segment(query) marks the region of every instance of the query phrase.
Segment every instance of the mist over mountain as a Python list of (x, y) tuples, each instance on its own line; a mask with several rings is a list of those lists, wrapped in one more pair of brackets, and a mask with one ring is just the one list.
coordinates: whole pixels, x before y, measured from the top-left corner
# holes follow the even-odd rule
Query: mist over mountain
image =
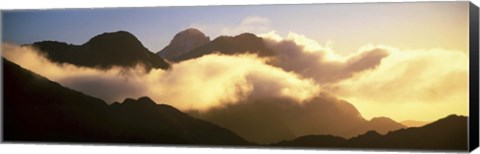
[(329, 48), (322, 45), (312, 39), (310, 39), (303, 35), (294, 33), (289, 33), (285, 38), (274, 32), (272, 32), (262, 35), (265, 45), (275, 53), (275, 57), (269, 64), (283, 69), (290, 72), (291, 71), (299, 74), (305, 77), (311, 78), (322, 84), (328, 84), (337, 83), (343, 80), (351, 78), (356, 74), (374, 69), (379, 66), (382, 60), (383, 59), (389, 56), (389, 49), (378, 47), (365, 48), (357, 51), (353, 51), (347, 56), (342, 56), (338, 55)]
[[(4, 108), (3, 118), (4, 123), (3, 134), (3, 140), (8, 142), (27, 141), (100, 143), (159, 144), (208, 145), (241, 145), (245, 146), (257, 145), (246, 141), (231, 131), (215, 125), (209, 122), (193, 118), (169, 105), (158, 104), (146, 96), (138, 99), (125, 99), (122, 103), (116, 102), (109, 106), (104, 101), (64, 87), (43, 77), (22, 68), (6, 59), (2, 59), (4, 80), (4, 89)], [(468, 141), (467, 124), (468, 118), (463, 116), (452, 115), (418, 128), (405, 128), (390, 132), (385, 135), (380, 134), (375, 131), (370, 131), (348, 139), (331, 135), (308, 135), (267, 145), (271, 146), (313, 148), (323, 147), (338, 148), (404, 149), (409, 150), (467, 150)], [(345, 127), (349, 127), (349, 121), (342, 121), (342, 115), (335, 111), (329, 113), (327, 109), (334, 109), (339, 107), (332, 107), (333, 103), (325, 103), (321, 105), (313, 103), (303, 107), (310, 108), (317, 106), (327, 107), (323, 114), (337, 117), (337, 121), (343, 122)], [(269, 125), (268, 121), (250, 121), (260, 126), (258, 128), (252, 127), (252, 132), (258, 130), (257, 134), (264, 133), (261, 125)], [(272, 131), (282, 130), (274, 127), (289, 127), (288, 122), (283, 126), (278, 124), (271, 127)], [(325, 96), (316, 100), (320, 102), (329, 102), (324, 99), (333, 99)], [(371, 121), (391, 121), (385, 118), (376, 118)], [(322, 124), (327, 128), (333, 121), (326, 121)], [(237, 110), (229, 110), (233, 113), (243, 111), (237, 106)], [(355, 108), (345, 109), (354, 115), (359, 113), (351, 111)], [(306, 111), (313, 117), (320, 116), (315, 113)], [(272, 114), (267, 113), (257, 118), (272, 116)], [(337, 105), (342, 104), (349, 107), (348, 103), (339, 101)], [(287, 109), (291, 107), (284, 103), (282, 108)], [(287, 117), (296, 115), (285, 112)], [(237, 122), (241, 122), (246, 119), (239, 118)], [(291, 119), (304, 120), (295, 117)], [(295, 128), (290, 128), (295, 134)], [(236, 123), (240, 125), (245, 123)]]
[(151, 52), (146, 48), (142, 44), (135, 36), (128, 32), (124, 31), (116, 31), (118, 32), (104, 33), (96, 36), (92, 38), (87, 42), (81, 45), (74, 45), (56, 41), (46, 41), (36, 42), (31, 45), (39, 49), (39, 51), (45, 54), (47, 58), (56, 63), (67, 63), (79, 66), (91, 67), (105, 69), (115, 66), (126, 67), (134, 67), (138, 64), (144, 65), (146, 69), (157, 68), (165, 69), (169, 68), (169, 64), (167, 63), (161, 58)]
[(279, 98), (270, 98), (266, 97), (257, 99), (248, 99), (244, 101), (219, 108), (212, 109), (206, 112), (197, 112), (193, 111), (189, 112), (192, 116), (206, 120), (231, 130), (235, 132), (249, 141), (262, 144), (268, 144), (284, 140), (293, 139), (302, 136), (316, 134), (333, 135), (348, 138), (364, 133), (370, 130), (374, 130), (384, 133), (406, 127), (388, 118), (374, 119), (370, 121), (364, 119), (355, 107), (347, 101), (341, 100), (328, 94), (322, 93), (311, 100), (299, 104), (291, 100)]
[(177, 33), (168, 45), (160, 51), (156, 53), (158, 55), (163, 58), (167, 60), (172, 61), (182, 55), (192, 50), (193, 49), (210, 42), (210, 38), (203, 33), (197, 29), (193, 28), (190, 28)]
[(371, 130), (374, 130), (380, 133), (381, 134), (385, 134), (391, 131), (397, 130), (400, 128), (406, 128), (408, 127), (404, 125), (391, 119), (387, 117), (375, 117), (368, 121), (367, 127), (371, 128), (375, 128)]
[(304, 36), (291, 32), (287, 38), (283, 38), (274, 32), (261, 35), (261, 37), (251, 33), (244, 33), (234, 36), (220, 36), (211, 41), (203, 33), (196, 29), (190, 28), (176, 34), (171, 43), (159, 52), (156, 53), (165, 59), (174, 62), (179, 62), (198, 58), (207, 55), (217, 53), (225, 55), (236, 55), (248, 53), (257, 55), (260, 57), (267, 57), (271, 58), (269, 64), (283, 69), (288, 72), (292, 71), (306, 77), (312, 78), (320, 83), (330, 83), (337, 82), (352, 77), (353, 74), (376, 68), (382, 60), (390, 54), (385, 49), (379, 48), (372, 48), (355, 52), (346, 59), (340, 59), (338, 56), (317, 44), (312, 49), (311, 44), (305, 42), (312, 42), (315, 40), (309, 40)]
[[(5, 114), (5, 140), (64, 141), (99, 142), (146, 143), (156, 143), (175, 144), (190, 143), (201, 144), (205, 143), (226, 144), (237, 144), (241, 145), (249, 144), (234, 133), (205, 121), (194, 119), (172, 107), (167, 105), (158, 105), (149, 98), (144, 97), (137, 100), (127, 99), (120, 103), (116, 102), (109, 106), (102, 100), (71, 90), (40, 76), (23, 69), (19, 66), (4, 59), (4, 80), (10, 81), (4, 85), (7, 90), (5, 94), (5, 108), (9, 109)], [(332, 130), (346, 131), (330, 119), (330, 123), (321, 123), (322, 119), (318, 120), (309, 119), (301, 112), (309, 114), (318, 113), (318, 115), (310, 115), (312, 119), (317, 116), (334, 116), (347, 128), (351, 128), (357, 120), (350, 121), (353, 116), (358, 117), (356, 110), (350, 104), (341, 102), (337, 104), (327, 99), (334, 99), (325, 96), (324, 101), (326, 105), (312, 103), (304, 108), (315, 110), (326, 108), (325, 112), (314, 112), (303, 110), (304, 106), (294, 104), (290, 102), (291, 109), (282, 107), (282, 102), (244, 102), (249, 104), (236, 105), (220, 112), (228, 114), (212, 118), (225, 118), (233, 123), (219, 123), (228, 126), (232, 124), (242, 126), (231, 128), (240, 134), (256, 142), (266, 140), (271, 142), (287, 138), (296, 138), (299, 129), (304, 134), (312, 133), (301, 129), (308, 129), (313, 130), (324, 124), (331, 124), (326, 128), (319, 131), (336, 133)], [(300, 119), (291, 119), (287, 122), (283, 119), (289, 116), (293, 118), (307, 118), (302, 120), (306, 123), (290, 123)], [(209, 115), (215, 115), (216, 111), (209, 111)], [(305, 128), (307, 122), (313, 128)], [(250, 118), (258, 114), (263, 115), (256, 118)], [(342, 103), (344, 107), (334, 107)], [(214, 119), (209, 119), (214, 123), (219, 122)], [(19, 119), (26, 122), (16, 123)], [(287, 106), (289, 102), (283, 102)], [(267, 109), (274, 107), (277, 109)], [(238, 116), (236, 120), (233, 116)], [(189, 136), (184, 136), (186, 132)]]
[[(5, 114), (7, 127), (3, 130), (7, 140), (18, 141), (58, 141), (181, 144), (299, 146), (305, 147), (402, 148), (429, 149), (445, 145), (445, 149), (458, 149), (467, 144), (460, 140), (456, 145), (446, 143), (447, 136), (462, 137), (459, 118), (446, 118), (448, 122), (439, 121), (418, 129), (410, 128), (387, 117), (377, 117), (370, 120), (365, 119), (352, 103), (341, 99), (329, 91), (328, 86), (368, 70), (374, 70), (390, 52), (387, 48), (367, 48), (349, 56), (341, 58), (324, 48), (312, 48), (306, 43), (311, 43), (303, 36), (294, 34), (287, 39), (279, 39), (275, 37), (259, 37), (250, 33), (245, 33), (235, 36), (221, 36), (211, 41), (207, 36), (194, 28), (177, 33), (168, 46), (155, 54), (147, 50), (135, 36), (127, 32), (122, 31), (98, 35), (82, 45), (74, 45), (53, 41), (36, 42), (32, 46), (40, 50), (43, 55), (24, 58), (15, 51), (37, 52), (31, 48), (4, 47), (13, 50), (5, 53), (21, 65), (30, 63), (37, 58), (44, 60), (37, 64), (41, 66), (29, 67), (35, 72), (41, 72), (57, 78), (53, 82), (21, 68), (5, 59), (4, 64), (6, 69), (4, 81), (8, 81), (5, 107), (11, 109)], [(118, 101), (108, 106), (104, 101), (90, 96)], [(58, 63), (68, 63), (79, 67), (61, 65), (47, 65), (51, 62)], [(144, 65), (148, 72), (137, 71), (137, 64)], [(431, 144), (422, 144), (417, 142), (427, 142), (427, 138), (439, 141)], [(59, 83), (73, 89), (87, 93), (91, 96), (62, 87)], [(51, 69), (42, 69), (42, 66), (51, 66)], [(168, 64), (161, 57), (173, 63)], [(426, 138), (415, 140), (416, 136)], [(148, 96), (134, 100), (140, 96)]]
[(249, 53), (256, 54), (261, 57), (270, 56), (274, 55), (273, 51), (266, 47), (264, 43), (262, 38), (256, 36), (256, 35), (249, 33), (243, 33), (236, 36), (220, 36), (209, 42), (203, 45), (193, 49), (192, 50), (181, 55), (172, 60), (177, 62), (186, 60), (200, 57), (204, 55), (215, 53), (219, 53), (227, 55), (232, 55), (236, 54)]
[(58, 142), (82, 142), (125, 143), (172, 144), (217, 145), (251, 145), (235, 133), (205, 121), (193, 118), (168, 105), (162, 104), (158, 105), (146, 96), (137, 100), (127, 99), (122, 103), (115, 103), (109, 106), (104, 101), (64, 87), (43, 77), (22, 68), (6, 59), (2, 59), (3, 67), (4, 83), (4, 105), (6, 109), (3, 115), (4, 126), (3, 133), (4, 141), (35, 141)]
[(459, 150), (464, 151), (468, 150), (468, 140), (467, 125), (468, 117), (455, 115), (451, 115), (421, 127), (402, 129), (390, 132), (384, 136), (374, 131), (369, 131), (361, 135), (348, 139), (346, 139), (334, 136), (324, 135), (313, 135), (300, 137), (296, 139), (288, 141), (284, 141), (273, 144), (273, 146), (292, 147), (310, 147), (351, 148), (364, 148), (392, 150), (392, 149), (415, 150), (429, 150), (433, 149), (438, 150), (453, 150), (457, 151)]
[[(265, 63), (256, 56), (239, 56), (243, 52), (250, 52), (250, 50), (229, 50), (231, 55), (225, 54), (223, 48), (229, 49), (233, 47), (245, 49), (249, 46), (260, 49), (257, 54), (266, 56), (274, 53), (266, 47), (263, 39), (252, 34), (245, 33), (234, 37), (223, 36), (193, 50), (204, 51), (199, 48), (221, 49), (222, 55), (215, 55), (208, 52), (199, 57), (172, 64), (171, 70), (164, 71), (156, 71), (146, 74), (139, 74), (120, 69), (121, 75), (109, 75), (105, 76), (100, 73), (96, 73), (97, 76), (92, 76), (92, 72), (84, 72), (90, 76), (82, 75), (76, 77), (69, 75), (65, 78), (57, 79), (60, 83), (64, 82), (78, 90), (83, 90), (94, 96), (104, 99), (122, 97), (105, 97), (112, 95), (128, 95), (133, 93), (137, 96), (130, 97), (148, 96), (158, 101), (171, 104), (197, 118), (202, 119), (231, 130), (251, 142), (267, 144), (311, 134), (328, 134), (348, 138), (372, 130), (384, 133), (406, 127), (390, 119), (366, 121), (353, 105), (330, 94), (324, 93), (318, 93), (318, 85), (313, 81)], [(105, 44), (95, 38), (86, 44)], [(73, 69), (78, 72), (60, 71), (62, 74), (80, 73), (81, 69)], [(148, 88), (150, 93), (138, 94), (145, 90), (144, 86)], [(301, 47), (296, 46), (292, 49), (300, 50)], [(233, 100), (233, 102), (223, 102), (227, 100)], [(210, 91), (216, 91), (212, 96)], [(218, 97), (222, 99), (211, 99)]]

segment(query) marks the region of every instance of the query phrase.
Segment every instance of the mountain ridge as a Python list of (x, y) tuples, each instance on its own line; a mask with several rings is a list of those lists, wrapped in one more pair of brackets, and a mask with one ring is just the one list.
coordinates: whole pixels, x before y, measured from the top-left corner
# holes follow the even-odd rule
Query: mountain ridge
[[(383, 135), (375, 131), (369, 131), (365, 133), (349, 139), (328, 135), (316, 135), (304, 136), (291, 140), (278, 142), (270, 145), (272, 146), (291, 147), (311, 147), (348, 148), (388, 149), (423, 150), (451, 150), (456, 151), (460, 150), (464, 151), (468, 151), (467, 134), (467, 125), (468, 117), (455, 115), (453, 114), (421, 127), (404, 128), (399, 130), (393, 131)], [(332, 138), (336, 140), (336, 142), (329, 142)]]
[(117, 102), (109, 105), (104, 101), (67, 88), (44, 77), (24, 69), (20, 66), (2, 58), (4, 78), (5, 89), (4, 102), (4, 119), (3, 140), (11, 142), (20, 141), (27, 141), (89, 143), (124, 143), (202, 145), (252, 145), (241, 137), (226, 129), (215, 125), (209, 122), (194, 118), (168, 105), (163, 104), (159, 105), (147, 97), (141, 97), (137, 99), (127, 99), (121, 104)]
[(67, 63), (79, 66), (104, 69), (108, 69), (114, 66), (127, 67), (134, 67), (138, 64), (143, 64), (148, 71), (153, 68), (168, 69), (170, 65), (162, 59), (151, 52), (146, 48), (143, 45), (134, 35), (126, 31), (118, 31), (116, 32), (107, 32), (94, 36), (85, 43), (81, 45), (75, 45), (57, 41), (45, 41), (35, 42), (31, 45), (53, 62), (60, 63)]
[[(369, 120), (365, 120), (351, 103), (341, 100), (328, 104), (330, 98), (319, 98), (316, 104), (310, 106), (306, 105), (306, 110), (291, 111), (295, 117), (290, 124), (283, 121), (286, 117), (273, 114), (267, 116), (275, 117), (277, 130), (269, 129), (269, 119), (252, 119), (232, 121), (238, 123), (247, 121), (254, 127), (243, 130), (235, 130), (218, 122), (231, 115), (223, 116), (218, 121), (187, 114), (171, 106), (164, 104), (157, 104), (148, 97), (141, 97), (137, 99), (128, 98), (121, 102), (116, 102), (108, 106), (104, 101), (64, 87), (36, 74), (31, 75), (25, 70), (10, 73), (4, 81), (10, 81), (6, 85), (11, 89), (6, 95), (9, 109), (13, 107), (13, 111), (8, 111), (6, 115), (18, 117), (23, 121), (30, 121), (29, 117), (39, 118), (32, 122), (26, 122), (29, 126), (40, 130), (29, 130), (13, 120), (5, 120), (10, 126), (5, 131), (9, 132), (8, 139), (14, 138), (55, 141), (61, 139), (74, 142), (86, 141), (135, 143), (189, 144), (212, 145), (254, 145), (259, 142), (251, 143), (259, 136), (252, 136), (244, 139), (245, 134), (262, 135), (270, 135), (267, 142), (283, 137), (295, 137), (294, 139), (281, 141), (270, 145), (275, 146), (332, 147), (369, 148), (380, 149), (394, 148), (403, 149), (463, 149), (466, 144), (463, 138), (467, 129), (463, 129), (465, 116), (451, 115), (420, 127), (408, 128), (403, 124), (386, 117), (379, 117)], [(139, 63), (144, 64), (147, 69), (157, 68), (168, 69), (170, 65), (155, 54), (148, 51), (134, 35), (125, 31), (99, 34), (82, 45), (74, 45), (56, 41), (48, 41), (36, 42), (32, 45), (40, 49), (51, 60), (58, 63), (71, 63), (75, 65), (105, 69), (115, 66), (132, 67)], [(179, 55), (172, 56), (173, 61), (178, 62), (200, 57), (209, 54), (217, 53), (230, 55), (250, 53), (268, 57), (275, 54), (263, 44), (262, 38), (250, 33), (244, 33), (236, 36), (220, 36), (211, 41), (204, 41), (181, 51)], [(312, 131), (321, 128), (330, 134), (338, 133), (353, 134), (362, 133), (347, 139), (332, 135), (319, 135)], [(13, 68), (21, 67), (4, 59), (2, 64), (7, 65), (7, 72)], [(333, 110), (317, 115), (315, 108), (321, 108), (326, 106)], [(230, 105), (230, 109), (237, 107), (239, 111), (252, 106), (238, 106)], [(207, 37), (202, 32), (188, 29), (184, 31), (193, 31), (203, 38)], [(312, 125), (305, 128), (295, 128), (295, 124), (306, 124)], [(21, 115), (15, 112), (25, 113), (24, 109), (35, 116), (29, 116)], [(98, 59), (114, 59), (105, 63), (99, 63)], [(335, 117), (342, 120), (323, 119), (317, 117)], [(73, 130), (76, 134), (70, 134), (61, 130)], [(41, 122), (48, 123), (47, 128), (41, 126)], [(303, 120), (314, 116), (317, 120)], [(49, 123), (49, 117), (58, 124)], [(90, 59), (83, 57), (95, 57), (97, 61)], [(163, 130), (170, 133), (159, 133), (158, 130)], [(344, 115), (337, 115), (343, 111), (348, 112)], [(110, 132), (113, 125), (118, 129)], [(455, 140), (455, 144), (449, 144), (451, 139)], [(79, 123), (72, 122), (71, 119), (79, 120)], [(102, 120), (106, 123), (99, 124), (98, 120)], [(280, 100), (279, 104), (289, 104)], [(348, 121), (352, 117), (360, 119)], [(71, 100), (67, 96), (79, 99)], [(272, 106), (263, 106), (268, 110)], [(28, 83), (21, 83), (23, 78)], [(266, 113), (259, 110), (260, 115)], [(217, 111), (222, 115), (224, 111)], [(157, 124), (160, 120), (164, 124)], [(75, 106), (79, 108), (73, 108), (68, 106)], [(259, 102), (266, 104), (270, 102)], [(26, 110), (23, 105), (28, 106)], [(63, 117), (57, 115), (68, 115)]]
[(405, 127), (397, 123), (392, 120), (392, 123), (377, 123), (369, 121), (363, 118), (357, 109), (350, 103), (324, 93), (323, 93), (300, 105), (280, 99), (265, 99), (253, 100), (227, 105), (221, 108), (210, 109), (209, 112), (201, 113), (192, 111), (187, 113), (193, 116), (216, 124), (222, 127), (232, 130), (249, 141), (261, 144), (269, 144), (288, 139), (294, 139), (305, 135), (320, 134), (330, 134), (348, 138), (361, 134), (373, 129), (386, 133), (389, 131), (397, 130)]
[(188, 28), (188, 29), (178, 32), (173, 38), (168, 45), (161, 50), (156, 53), (156, 54), (165, 59), (171, 61), (188, 52), (193, 49), (210, 42), (210, 38), (204, 34), (204, 33), (197, 29), (193, 28)]
[(219, 53), (229, 55), (240, 54), (247, 53), (256, 54), (261, 57), (273, 56), (274, 52), (270, 49), (265, 46), (263, 39), (264, 38), (258, 37), (254, 34), (250, 33), (244, 33), (234, 36), (220, 36), (209, 42), (179, 56), (172, 61), (178, 62), (191, 59), (200, 57), (204, 55), (215, 53)]

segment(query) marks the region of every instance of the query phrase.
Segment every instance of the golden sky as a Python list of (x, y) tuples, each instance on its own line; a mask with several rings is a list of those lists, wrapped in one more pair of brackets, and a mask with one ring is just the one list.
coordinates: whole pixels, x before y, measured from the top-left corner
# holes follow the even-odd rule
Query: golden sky
[[(297, 45), (304, 47), (302, 52), (311, 53), (306, 56), (313, 57), (318, 56), (313, 63), (302, 57), (288, 56), (290, 58), (299, 60), (286, 63), (289, 65), (303, 63), (308, 64), (301, 67), (310, 69), (314, 71), (296, 71), (306, 77), (311, 77), (318, 80), (324, 91), (332, 93), (338, 97), (352, 103), (366, 119), (384, 116), (389, 117), (397, 121), (411, 120), (424, 121), (433, 121), (451, 114), (468, 115), (468, 70), (469, 60), (467, 52), (460, 50), (450, 50), (434, 47), (427, 49), (403, 49), (385, 45), (366, 45), (360, 48), (355, 52), (345, 56), (339, 55), (332, 49), (302, 35), (292, 33), (284, 38), (274, 33), (270, 33), (262, 36), (268, 39), (296, 42)], [(354, 59), (364, 59), (370, 62), (380, 61), (374, 64), (364, 63), (352, 63), (356, 67), (365, 69), (354, 71), (346, 68), (347, 72), (341, 70), (349, 66), (325, 65), (325, 62), (344, 64), (348, 65)], [(325, 66), (330, 68), (335, 67), (334, 71), (322, 70)], [(331, 76), (335, 77), (339, 80), (323, 80)], [(382, 51), (381, 54), (372, 54), (376, 51)], [(360, 56), (368, 53), (375, 56)], [(292, 47), (282, 47), (291, 51)], [(322, 62), (322, 57), (326, 57)]]
[[(398, 121), (410, 120), (433, 121), (449, 114), (454, 114), (468, 115), (468, 66), (469, 62), (468, 55), (468, 2), (424, 2), (422, 3), (388, 3), (335, 5), (330, 8), (326, 5), (322, 14), (314, 17), (316, 22), (323, 24), (310, 24), (316, 26), (300, 30), (292, 30), (293, 33), (302, 33), (305, 39), (295, 41), (303, 45), (332, 53), (330, 57), (335, 57), (340, 60), (370, 48), (382, 48), (390, 53), (386, 56), (376, 68), (355, 74), (352, 78), (328, 85), (337, 96), (352, 103), (366, 119), (381, 116), (386, 116)], [(303, 16), (297, 18), (312, 18)]]

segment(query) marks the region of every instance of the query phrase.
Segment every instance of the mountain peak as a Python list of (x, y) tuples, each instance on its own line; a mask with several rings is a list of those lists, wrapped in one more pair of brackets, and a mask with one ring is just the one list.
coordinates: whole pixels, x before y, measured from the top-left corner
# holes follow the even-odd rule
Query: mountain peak
[(132, 34), (126, 31), (119, 31), (115, 32), (109, 32), (103, 33), (92, 38), (86, 43), (84, 45), (104, 51), (106, 50), (109, 51), (113, 49), (119, 51), (131, 51), (129, 52), (137, 51), (141, 51), (146, 50), (146, 49), (138, 39)]
[(181, 35), (186, 33), (194, 35), (198, 35), (205, 36), (205, 34), (199, 30), (195, 28), (189, 28), (187, 29), (186, 29), (178, 33), (177, 34), (177, 35)]
[(375, 117), (370, 120), (370, 121), (375, 122), (395, 122), (395, 121), (387, 117)]
[(119, 30), (120, 31), (110, 32), (105, 32), (101, 34), (97, 35), (94, 37), (90, 39), (90, 41), (93, 40), (98, 39), (104, 37), (120, 37), (131, 38), (135, 38), (136, 40), (136, 37), (131, 33), (127, 31)]
[(245, 53), (256, 54), (261, 57), (266, 57), (274, 55), (274, 52), (267, 48), (262, 38), (255, 35), (251, 33), (244, 33), (234, 36), (220, 36), (209, 42), (203, 45), (193, 49), (190, 51), (178, 56), (177, 58), (173, 59), (173, 61), (181, 61), (200, 57), (204, 55), (210, 54), (215, 52), (219, 52), (226, 55), (244, 54)]
[(359, 142), (365, 142), (369, 140), (377, 139), (382, 137), (384, 135), (382, 135), (378, 132), (373, 130), (369, 130), (371, 131), (368, 131), (363, 134), (361, 134), (355, 137), (349, 139), (350, 141)]
[(254, 41), (261, 40), (263, 39), (259, 37), (252, 33), (251, 33), (245, 32), (247, 33), (243, 33), (233, 36), (222, 35), (214, 39), (213, 41)]
[(397, 130), (399, 129), (406, 128), (406, 126), (391, 119), (387, 117), (375, 117), (368, 121), (368, 126), (369, 124), (370, 128), (375, 130), (379, 133), (381, 134), (385, 134), (391, 131)]
[(377, 132), (373, 130), (371, 130), (362, 135), (365, 136), (373, 136), (378, 137), (376, 136), (380, 136), (382, 135)]
[(452, 125), (456, 125), (460, 124), (465, 123), (468, 121), (468, 117), (454, 114), (451, 114), (444, 118), (442, 118), (429, 124), (425, 125), (425, 127), (451, 127)]
[(146, 96), (142, 97), (140, 97), (137, 101), (140, 103), (148, 105), (156, 105), (156, 103), (150, 98)]
[[(131, 98), (127, 98), (120, 104), (131, 107), (136, 106), (155, 106), (157, 105), (153, 100), (148, 97), (144, 96), (145, 97), (141, 97), (136, 100)], [(117, 107), (119, 105), (118, 101), (117, 103)]]
[(49, 41), (36, 42), (32, 45), (38, 48), (40, 52), (44, 52), (51, 61), (59, 63), (67, 63), (74, 64), (78, 66), (94, 67), (96, 68), (107, 69), (114, 66), (129, 67), (134, 67), (138, 64), (143, 64), (147, 70), (154, 68), (159, 68), (166, 69), (170, 66), (163, 59), (157, 56), (144, 47), (142, 43), (132, 34), (126, 31), (117, 31), (115, 32), (106, 32), (93, 37), (87, 42), (82, 45), (73, 45), (61, 42)]
[(156, 54), (167, 60), (172, 60), (183, 54), (184, 54), (195, 48), (210, 42), (210, 38), (203, 33), (199, 30), (194, 28), (189, 28), (187, 29), (182, 31), (176, 34), (172, 40), (171, 40), (170, 44)]
[(130, 98), (126, 98), (122, 103), (122, 104), (127, 105), (136, 103), (136, 101), (134, 99)]
[(443, 119), (452, 118), (466, 118), (466, 116), (459, 115), (455, 114), (450, 114), (452, 115), (449, 115), (445, 118)]
[(242, 33), (238, 35), (234, 36), (237, 38), (260, 38), (258, 37), (254, 34), (252, 33), (247, 33), (249, 32), (245, 33)]

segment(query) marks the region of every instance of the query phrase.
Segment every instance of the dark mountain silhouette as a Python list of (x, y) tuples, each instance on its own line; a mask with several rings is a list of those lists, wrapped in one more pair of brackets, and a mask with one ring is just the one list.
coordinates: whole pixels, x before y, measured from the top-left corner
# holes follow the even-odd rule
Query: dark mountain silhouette
[(385, 134), (389, 132), (390, 131), (397, 130), (403, 128), (404, 128), (408, 127), (391, 119), (386, 117), (375, 117), (377, 118), (373, 118), (369, 121), (368, 122), (367, 127), (370, 128), (375, 128), (374, 130), (381, 134)]
[(426, 125), (422, 127), (402, 129), (397, 131), (394, 131), (382, 137), (382, 140), (377, 140), (373, 138), (363, 137), (369, 143), (357, 144), (359, 143), (354, 143), (356, 139), (355, 138), (351, 139), (353, 143), (350, 144), (355, 147), (387, 148), (392, 149), (431, 149), (454, 150), (467, 150), (468, 143), (467, 130), (467, 122), (468, 118), (464, 116), (451, 115), (449, 116)]
[(233, 131), (249, 141), (261, 144), (269, 144), (278, 142), (284, 140), (288, 140), (307, 135), (318, 134), (329, 134), (339, 136), (345, 138), (350, 138), (371, 130), (381, 131), (385, 133), (403, 128), (404, 126), (386, 118), (377, 118), (370, 121), (363, 118), (358, 110), (350, 103), (327, 94), (323, 93), (310, 100), (301, 104), (302, 105), (287, 99), (264, 98), (256, 99), (251, 99), (232, 104), (219, 108), (213, 108), (206, 112), (200, 113), (193, 111), (187, 112), (193, 116), (210, 122)]
[(102, 100), (84, 94), (64, 87), (41, 76), (24, 69), (3, 58), (4, 107), (3, 118), (4, 123), (3, 127), (4, 141), (33, 141), (56, 142), (91, 142), (114, 143), (137, 143), (160, 144), (184, 144), (207, 145), (251, 145), (232, 131), (214, 125), (209, 122), (193, 118), (168, 105), (158, 105), (146, 96), (137, 100), (127, 99), (122, 103), (114, 103), (109, 106)]
[(351, 138), (347, 140), (342, 138), (327, 135), (307, 136), (288, 141), (282, 141), (271, 145), (274, 146), (297, 147), (330, 147), (353, 148), (389, 149), (410, 150), (414, 149), (417, 150), (445, 150), (466, 151), (468, 144), (467, 122), (468, 118), (464, 116), (451, 115), (421, 127), (408, 128), (390, 132), (384, 136), (374, 131), (368, 131), (367, 133)]
[[(120, 103), (116, 102), (109, 106), (104, 101), (64, 87), (41, 76), (24, 69), (6, 59), (2, 59), (3, 65), (4, 96), (3, 105), (3, 126), (4, 141), (80, 142), (99, 143), (123, 143), (162, 144), (209, 145), (256, 145), (246, 141), (234, 133), (209, 122), (193, 118), (168, 105), (157, 104), (148, 97), (142, 97), (137, 100), (127, 99)], [(389, 132), (383, 135), (374, 131), (369, 131), (361, 135), (347, 139), (330, 135), (309, 135), (286, 141), (282, 141), (268, 146), (315, 148), (321, 147), (342, 148), (356, 148), (422, 150), (468, 150), (467, 117), (451, 115), (447, 117), (421, 127), (407, 128)], [(391, 123), (391, 119), (377, 118), (370, 121), (376, 123)], [(342, 115), (336, 115), (338, 121), (349, 123), (341, 119)], [(290, 117), (293, 119), (302, 120), (297, 117)], [(320, 105), (326, 107), (334, 104)], [(318, 117), (316, 113), (310, 116)], [(264, 112), (266, 116), (273, 116)], [(291, 116), (299, 113), (285, 115)], [(306, 106), (307, 109), (314, 106)], [(329, 124), (333, 121), (325, 121)], [(290, 127), (289, 129), (299, 129)], [(276, 125), (271, 128), (280, 126)]]
[(344, 146), (344, 145), (347, 140), (343, 138), (335, 136), (329, 135), (306, 135), (308, 136), (303, 136), (290, 141), (282, 141), (271, 145), (274, 146), (295, 147), (340, 147)]
[(192, 50), (193, 49), (210, 42), (210, 38), (208, 37), (203, 33), (197, 29), (193, 28), (189, 28), (189, 29), (184, 30), (176, 34), (169, 44), (169, 45), (164, 48), (160, 51), (156, 53), (158, 55), (167, 60), (172, 61), (177, 58), (181, 55), (186, 53)]
[(257, 54), (262, 57), (267, 56), (273, 56), (274, 52), (265, 46), (263, 39), (253, 34), (249, 33), (244, 33), (233, 37), (229, 36), (221, 36), (208, 43), (198, 47), (172, 60), (177, 62), (181, 61), (200, 57), (204, 55), (211, 54), (216, 52), (228, 55), (231, 55), (243, 53), (252, 53)]
[(31, 44), (45, 54), (47, 58), (54, 62), (61, 63), (70, 63), (78, 66), (95, 67), (105, 69), (115, 66), (128, 67), (133, 67), (140, 63), (144, 65), (147, 69), (156, 68), (166, 69), (170, 66), (164, 60), (151, 52), (146, 48), (142, 44), (135, 36), (128, 32), (124, 31), (117, 31), (119, 32), (105, 33), (101, 34), (94, 37), (87, 42), (81, 45), (75, 45), (54, 41), (48, 41), (36, 42)]

